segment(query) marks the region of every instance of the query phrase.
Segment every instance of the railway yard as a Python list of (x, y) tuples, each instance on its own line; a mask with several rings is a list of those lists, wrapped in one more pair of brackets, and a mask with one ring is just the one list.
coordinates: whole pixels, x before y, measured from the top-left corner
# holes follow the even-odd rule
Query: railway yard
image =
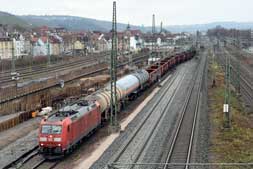
[[(231, 48), (226, 48), (224, 47), (220, 49), (219, 50), (217, 53), (221, 53), (224, 54), (225, 57), (219, 57), (220, 60), (219, 61), (223, 66), (224, 67), (226, 61), (226, 57), (231, 57), (231, 70), (233, 74), (232, 79), (233, 77), (234, 86), (236, 86), (238, 91), (239, 89), (243, 97), (242, 98), (244, 99), (245, 105), (244, 105), (247, 111), (250, 112), (252, 111), (253, 91), (252, 85), (253, 87), (252, 81), (253, 81), (252, 77), (252, 72), (253, 70), (251, 65), (243, 63), (245, 61), (240, 62), (239, 60), (243, 60), (243, 54), (241, 54), (237, 51), (234, 49), (235, 50), (231, 50)], [(240, 84), (238, 90), (238, 84)], [(238, 71), (239, 68), (239, 73), (237, 73)], [(239, 61), (239, 66), (238, 64)]]
[(208, 0), (204, 2), (198, 0), (182, 1), (141, 1), (121, 0), (105, 1), (71, 0), (55, 1), (45, 0), (40, 2), (29, 0), (1, 2), (0, 11), (0, 169), (253, 169), (253, 22), (250, 13), (253, 9), (253, 1), (228, 1)]
[[(71, 153), (59, 159), (49, 160), (42, 156), (40, 152), (41, 145), (38, 145), (38, 138), (41, 138), (38, 131), (39, 123), (43, 117), (38, 117), (34, 118), (28, 117), (22, 121), (21, 120), (8, 122), (8, 119), (16, 118), (10, 113), (2, 117), (2, 126), (0, 136), (0, 146), (1, 150), (0, 161), (1, 167), (5, 169), (9, 168), (32, 169), (39, 168), (44, 169), (61, 168), (68, 169), (72, 168), (77, 169), (89, 168), (96, 169), (108, 168), (117, 169), (149, 168), (156, 169), (161, 168), (166, 169), (173, 168), (217, 168), (223, 166), (223, 168), (251, 168), (253, 163), (231, 161), (225, 162), (214, 158), (217, 152), (210, 151), (213, 147), (213, 141), (212, 116), (207, 113), (211, 111), (209, 94), (208, 93), (213, 83), (212, 79), (216, 77), (217, 85), (219, 85), (218, 75), (210, 75), (210, 64), (215, 61), (225, 69), (226, 56), (231, 56), (231, 66), (232, 72), (236, 72), (236, 59), (238, 59), (238, 55), (228, 53), (232, 50), (222, 46), (216, 49), (207, 46), (204, 50), (199, 50), (197, 55), (191, 59), (174, 67), (168, 65), (164, 67), (170, 71), (164, 72), (159, 84), (155, 83), (141, 94), (141, 95), (126, 105), (121, 111), (118, 118), (121, 129), (119, 133), (108, 133), (110, 126), (108, 122), (104, 123), (102, 128), (96, 129), (94, 133), (82, 139), (80, 144), (76, 145), (71, 151)], [(63, 79), (63, 77), (59, 78), (46, 86), (42, 86), (31, 91), (23, 92), (20, 85), (30, 81), (34, 81), (31, 85), (39, 83), (35, 79), (50, 77), (67, 75), (72, 74), (70, 79), (64, 78), (65, 86), (72, 85), (79, 83), (81, 78), (101, 76), (101, 72), (106, 76), (107, 65), (97, 56), (92, 58), (43, 68), (36, 71), (32, 68), (36, 73), (32, 74), (29, 69), (20, 70), (22, 82), (19, 82), (17, 91), (7, 97), (1, 97), (1, 109), (3, 112), (8, 110), (5, 104), (9, 104), (25, 97), (34, 97), (37, 93), (49, 91), (60, 87), (56, 80)], [(252, 78), (251, 67), (242, 63), (241, 66), (240, 87), (237, 88), (236, 73), (232, 75), (234, 90), (240, 90), (241, 95), (239, 95), (243, 109), (250, 115), (252, 111), (252, 81), (248, 79)], [(133, 57), (134, 64), (139, 67), (144, 67), (148, 55), (144, 53)], [(88, 95), (87, 91), (74, 93), (73, 92), (66, 95), (63, 100), (74, 97), (85, 97)], [(99, 91), (102, 86), (107, 83), (109, 79), (105, 77), (103, 84), (92, 83), (84, 89), (86, 89), (97, 86), (95, 90)], [(2, 87), (9, 83), (13, 83), (9, 76), (1, 74)], [(128, 60), (126, 56), (119, 63), (125, 70)], [(117, 75), (124, 78), (130, 70), (126, 70)], [(161, 62), (163, 66), (167, 64), (166, 56), (163, 62)], [(167, 54), (168, 58), (172, 58), (174, 54)], [(48, 106), (52, 106), (52, 102), (44, 103)], [(87, 70), (85, 65), (91, 66)], [(33, 109), (28, 109), (30, 114)], [(170, 65), (174, 61), (169, 61)], [(99, 70), (95, 65), (99, 65)], [(4, 124), (5, 120), (9, 123)], [(10, 109), (11, 112), (16, 110)], [(53, 108), (57, 111), (57, 107)], [(105, 111), (105, 108), (100, 111)], [(66, 104), (73, 102), (73, 100)]]
[[(4, 71), (0, 73), (0, 168), (7, 169), (120, 169), (219, 169), (253, 168), (253, 151), (252, 147), (253, 131), (253, 106), (253, 54), (248, 54), (232, 45), (217, 44), (218, 38), (203, 36), (200, 46), (183, 48), (177, 51), (164, 50), (156, 51), (159, 60), (150, 60), (150, 51), (144, 51), (134, 54), (120, 55), (116, 57), (117, 63), (117, 69), (115, 87), (115, 100), (113, 100), (113, 83), (109, 84), (112, 73), (108, 76), (110, 69), (108, 59), (111, 55), (103, 53), (81, 57), (79, 59), (55, 64), (20, 68), (15, 71), (19, 73), (17, 81), (12, 79), (11, 71)], [(231, 105), (229, 118), (223, 110), (223, 102), (226, 98), (227, 85), (230, 99), (229, 106)], [(117, 117), (117, 125), (111, 122)], [(116, 107), (116, 115), (111, 112)], [(112, 104), (116, 99), (116, 105)], [(229, 128), (226, 120), (229, 120)], [(240, 157), (235, 156), (239, 153)]]

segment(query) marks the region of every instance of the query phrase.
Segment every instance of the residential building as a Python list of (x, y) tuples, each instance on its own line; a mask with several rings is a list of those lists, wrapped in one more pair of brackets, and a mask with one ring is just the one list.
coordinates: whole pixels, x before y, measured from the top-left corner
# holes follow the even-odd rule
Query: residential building
[(66, 34), (62, 37), (63, 41), (63, 50), (64, 54), (72, 54), (74, 47), (75, 38), (73, 34)]
[(63, 41), (63, 40), (60, 36), (56, 35), (52, 35), (52, 37), (51, 35), (49, 40), (50, 44), (50, 55), (58, 56), (62, 54), (64, 50)]
[(25, 50), (26, 44), (24, 43), (26, 43), (25, 39), (21, 34), (17, 33), (16, 33), (12, 35), (13, 39), (14, 49), (14, 54), (15, 58), (23, 58), (28, 55), (26, 48)]
[(75, 55), (84, 55), (85, 47), (85, 46), (80, 40), (76, 40), (74, 43), (74, 47), (73, 50), (75, 51), (73, 51)]
[(24, 43), (24, 53), (25, 53), (29, 56), (33, 55), (32, 54), (31, 52), (32, 50), (32, 46), (31, 41), (26, 39)]
[(1, 38), (0, 36), (0, 59), (3, 60), (11, 60), (13, 55), (13, 41), (10, 37), (6, 36), (2, 36)]
[(39, 56), (45, 56), (49, 54), (51, 50), (51, 45), (50, 47), (49, 41), (47, 37), (39, 37), (41, 38), (34, 37), (34, 39), (33, 37), (31, 41), (32, 43), (32, 54), (34, 57)]
[(101, 34), (97, 41), (97, 46), (96, 44), (97, 48), (97, 51), (102, 52), (107, 51), (112, 47), (109, 46), (109, 42), (105, 39), (104, 34)]

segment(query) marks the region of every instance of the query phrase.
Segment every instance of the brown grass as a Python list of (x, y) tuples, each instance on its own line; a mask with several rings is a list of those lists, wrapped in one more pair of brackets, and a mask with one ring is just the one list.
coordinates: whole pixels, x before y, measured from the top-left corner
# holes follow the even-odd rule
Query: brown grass
[[(232, 129), (224, 129), (224, 116), (223, 112), (224, 94), (224, 74), (220, 66), (216, 67), (217, 63), (209, 63), (209, 73), (212, 75), (208, 77), (213, 77), (213, 74), (216, 74), (216, 83), (217, 87), (213, 88), (210, 87), (208, 93), (209, 98), (210, 118), (212, 131), (211, 132), (211, 142), (210, 151), (213, 158), (211, 162), (225, 163), (246, 162), (253, 162), (253, 129), (251, 124), (252, 120), (244, 113), (240, 102), (233, 90), (231, 95), (232, 117)], [(237, 168), (235, 167), (227, 167), (230, 168)]]

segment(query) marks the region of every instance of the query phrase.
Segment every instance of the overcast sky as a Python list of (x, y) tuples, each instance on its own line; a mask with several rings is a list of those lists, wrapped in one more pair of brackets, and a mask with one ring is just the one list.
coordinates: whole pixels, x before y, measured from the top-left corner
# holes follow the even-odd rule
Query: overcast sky
[[(156, 14), (156, 25), (162, 21), (163, 21), (165, 25), (199, 24), (220, 21), (240, 21), (242, 22), (253, 21), (253, 0), (117, 0), (117, 9), (118, 21), (138, 25), (143, 25), (147, 26), (152, 24), (152, 14)], [(0, 10), (21, 15), (25, 14), (44, 15), (69, 15), (85, 17), (103, 20), (111, 20), (112, 16), (112, 4), (113, 0), (39, 0), (0, 0)]]

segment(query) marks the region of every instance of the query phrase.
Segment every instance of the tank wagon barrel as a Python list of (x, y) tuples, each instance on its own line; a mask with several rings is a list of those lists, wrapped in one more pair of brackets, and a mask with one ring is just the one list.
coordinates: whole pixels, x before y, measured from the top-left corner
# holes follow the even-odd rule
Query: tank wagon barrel
[[(117, 96), (118, 100), (121, 100), (129, 95), (135, 91), (143, 88), (149, 79), (149, 74), (146, 70), (142, 69), (137, 71), (136, 72), (129, 75), (125, 76), (117, 81), (116, 84), (117, 92)], [(110, 108), (110, 104), (111, 100), (110, 85), (107, 85), (107, 87), (105, 89), (101, 90), (89, 97), (88, 98), (88, 99), (95, 100), (99, 103), (101, 112), (104, 112)]]

